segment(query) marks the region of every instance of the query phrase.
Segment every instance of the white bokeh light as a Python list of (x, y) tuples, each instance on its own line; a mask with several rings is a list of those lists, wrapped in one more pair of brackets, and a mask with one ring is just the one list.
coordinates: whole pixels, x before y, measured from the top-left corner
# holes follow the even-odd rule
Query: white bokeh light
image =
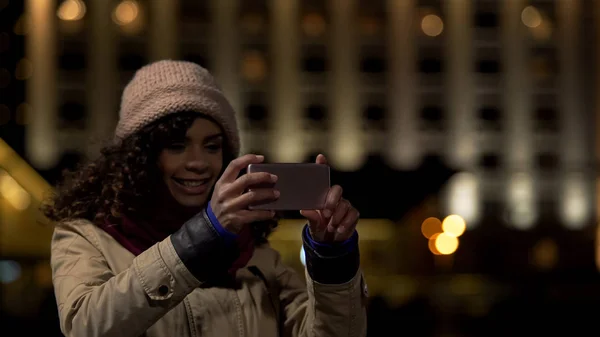
[(567, 176), (564, 183), (561, 204), (561, 214), (562, 220), (566, 228), (574, 230), (583, 228), (587, 223), (590, 212), (590, 201), (588, 195), (588, 188), (586, 185), (585, 176), (580, 173), (574, 173)]
[(538, 215), (537, 214), (534, 184), (533, 179), (530, 174), (524, 173), (516, 173), (510, 177), (508, 194), (509, 216), (508, 223), (516, 229), (525, 230), (531, 229), (534, 225)]
[(447, 196), (447, 206), (449, 214), (455, 214), (461, 216), (465, 221), (468, 229), (474, 228), (477, 224), (480, 215), (479, 194), (479, 184), (478, 179), (474, 174), (466, 172), (462, 172), (455, 175), (450, 179)]
[(303, 246), (301, 246), (300, 251), (300, 260), (303, 266), (306, 266), (306, 261), (305, 252)]

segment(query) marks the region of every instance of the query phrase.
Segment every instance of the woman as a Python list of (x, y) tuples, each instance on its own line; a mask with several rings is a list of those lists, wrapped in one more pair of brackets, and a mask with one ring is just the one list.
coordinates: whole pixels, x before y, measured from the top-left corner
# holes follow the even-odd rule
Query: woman
[[(279, 195), (274, 189), (261, 189), (247, 194), (248, 187), (277, 179), (267, 173), (239, 174), (249, 164), (263, 162), (262, 155), (246, 155), (238, 158), (239, 138), (234, 112), (209, 73), (196, 64), (180, 61), (160, 61), (141, 68), (124, 90), (114, 145), (104, 149), (100, 158), (75, 173), (61, 188), (44, 210), (46, 216), (57, 223), (51, 246), (51, 263), (62, 332), (68, 336), (332, 336), (364, 336), (366, 331), (365, 288), (359, 266), (358, 237), (355, 231), (358, 213), (342, 195), (341, 187), (333, 186), (328, 193), (326, 209), (301, 211), (309, 222), (302, 233), (307, 262), (306, 285), (294, 271), (282, 264), (278, 253), (270, 248), (266, 239), (276, 222), (274, 212), (247, 209), (249, 204), (275, 200)], [(317, 163), (326, 164), (324, 156), (318, 155)]]

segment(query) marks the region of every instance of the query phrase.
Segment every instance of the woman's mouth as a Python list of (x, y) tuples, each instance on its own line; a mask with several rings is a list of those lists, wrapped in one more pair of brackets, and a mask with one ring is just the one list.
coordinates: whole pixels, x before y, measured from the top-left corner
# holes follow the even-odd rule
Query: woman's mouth
[(176, 183), (176, 185), (189, 194), (201, 194), (205, 192), (208, 188), (208, 184), (210, 180), (209, 178), (203, 179), (189, 179), (175, 178), (175, 177), (171, 179)]

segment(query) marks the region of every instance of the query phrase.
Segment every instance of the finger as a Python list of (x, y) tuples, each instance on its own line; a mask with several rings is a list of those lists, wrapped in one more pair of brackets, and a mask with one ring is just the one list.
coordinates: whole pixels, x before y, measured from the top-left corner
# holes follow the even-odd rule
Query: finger
[(351, 207), (349, 202), (343, 199), (341, 199), (334, 211), (332, 216), (331, 217), (331, 223), (333, 227), (337, 227), (342, 221), (346, 215), (346, 214), (350, 208)]
[(255, 186), (266, 185), (273, 185), (277, 180), (277, 176), (266, 172), (255, 172), (246, 174), (238, 178), (232, 183), (230, 185), (227, 190), (222, 192), (223, 195), (232, 196), (236, 196), (241, 194), (245, 191), (251, 187)]
[(347, 239), (351, 236), (355, 229), (357, 225), (360, 216), (359, 212), (355, 209), (351, 208), (346, 214), (342, 220), (337, 228), (337, 233), (342, 235), (347, 234)]
[(327, 161), (326, 157), (322, 154), (319, 154), (316, 158), (315, 163), (320, 164), (327, 165)]
[(308, 224), (311, 237), (315, 240), (319, 241), (323, 241), (325, 232), (321, 230), (322, 216), (318, 211), (314, 210), (301, 210), (300, 213), (308, 220)]
[(331, 187), (328, 193), (325, 204), (323, 212), (323, 215), (328, 219), (332, 216), (335, 209), (338, 203), (341, 199), (343, 191), (341, 186), (337, 185)]
[(258, 205), (268, 203), (277, 200), (281, 192), (273, 189), (253, 189), (253, 190), (246, 192), (230, 201), (228, 208), (231, 210), (239, 210), (248, 208), (251, 205)]
[(251, 154), (246, 154), (231, 161), (223, 173), (219, 181), (228, 182), (234, 182), (239, 175), (241, 171), (251, 164), (256, 164), (260, 163), (264, 161), (264, 156)]
[(311, 230), (317, 231), (318, 229), (319, 223), (320, 225), (321, 215), (315, 210), (301, 210), (300, 213), (303, 216), (309, 221), (309, 225), (311, 228)]

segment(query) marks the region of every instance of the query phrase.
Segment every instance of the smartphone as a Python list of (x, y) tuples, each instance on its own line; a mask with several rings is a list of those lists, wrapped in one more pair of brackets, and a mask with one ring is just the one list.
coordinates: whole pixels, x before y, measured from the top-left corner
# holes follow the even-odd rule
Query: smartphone
[(278, 211), (301, 210), (320, 210), (324, 208), (328, 192), (330, 188), (330, 171), (329, 166), (320, 164), (310, 163), (267, 163), (265, 164), (250, 164), (247, 169), (247, 173), (266, 172), (276, 175), (278, 179), (275, 185), (255, 187), (260, 188), (268, 187), (277, 189), (280, 193), (278, 200), (270, 203), (252, 205), (248, 208), (255, 210), (269, 210)]

